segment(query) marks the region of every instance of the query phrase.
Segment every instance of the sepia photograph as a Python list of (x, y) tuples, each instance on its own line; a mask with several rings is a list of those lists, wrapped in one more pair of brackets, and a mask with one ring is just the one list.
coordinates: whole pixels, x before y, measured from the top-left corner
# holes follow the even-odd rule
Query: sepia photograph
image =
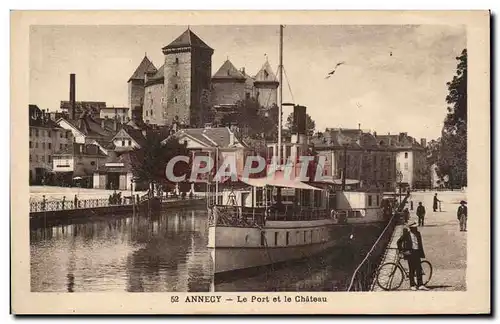
[[(489, 161), (489, 145), (470, 147), (480, 141), (489, 141), (489, 13), (479, 12), (447, 13), (404, 15), (362, 12), (318, 14), (318, 20), (291, 14), (273, 22), (273, 15), (254, 23), (220, 19), (230, 13), (189, 15), (179, 13), (169, 22), (167, 12), (148, 13), (115, 13), (113, 23), (75, 11), (75, 23), (55, 13), (18, 12), (16, 18), (23, 27), (23, 62), (26, 77), (12, 91), (20, 98), (14, 119), (21, 120), (18, 132), (29, 144), (13, 136), (12, 145), (17, 187), (24, 191), (13, 199), (12, 230), (26, 233), (11, 239), (25, 265), (12, 261), (12, 272), (23, 267), (21, 295), (36, 298), (68, 298), (63, 305), (47, 306), (47, 312), (68, 312), (77, 308), (77, 298), (85, 298), (85, 312), (100, 309), (92, 292), (122, 297), (148, 304), (148, 293), (166, 293), (145, 311), (160, 307), (168, 313), (193, 313), (188, 307), (203, 306), (197, 313), (227, 313), (228, 306), (258, 313), (308, 313), (321, 306), (317, 313), (352, 313), (356, 296), (377, 299), (387, 313), (425, 313), (425, 302), (405, 307), (400, 298), (409, 294), (421, 301), (444, 297), (439, 294), (450, 293), (444, 313), (466, 312), (452, 302), (478, 295), (476, 311), (489, 312), (489, 165), (477, 171), (478, 162)], [(31, 307), (17, 300), (22, 313), (43, 312), (41, 304)], [(61, 23), (50, 23), (50, 14), (63, 19)], [(470, 253), (473, 246), (482, 247), (483, 254)], [(481, 286), (474, 287), (473, 276), (481, 278)], [(392, 309), (384, 300), (402, 303)], [(104, 312), (116, 313), (109, 303)], [(253, 13), (234, 12), (243, 18)], [(438, 313), (436, 304), (427, 311)], [(468, 220), (469, 204), (473, 216)]]

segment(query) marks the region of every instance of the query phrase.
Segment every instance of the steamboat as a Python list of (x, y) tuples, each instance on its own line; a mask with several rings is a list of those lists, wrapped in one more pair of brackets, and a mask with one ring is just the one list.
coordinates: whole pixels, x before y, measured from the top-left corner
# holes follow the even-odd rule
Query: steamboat
[[(214, 262), (215, 280), (225, 274), (306, 258), (334, 249), (352, 246), (353, 242), (373, 236), (373, 232), (380, 232), (390, 218), (390, 212), (384, 204), (383, 192), (378, 190), (370, 191), (363, 190), (357, 181), (346, 179), (344, 170), (341, 180), (324, 178), (320, 181), (301, 181), (301, 163), (294, 163), (291, 172), (279, 164), (285, 159), (295, 161), (307, 151), (306, 119), (305, 106), (294, 106), (294, 118), (295, 132), (290, 143), (282, 143), (281, 132), (281, 117), (278, 124), (278, 142), (272, 153), (277, 164), (271, 166), (271, 171), (261, 177), (244, 177), (238, 176), (236, 181), (221, 183), (216, 182), (215, 199), (209, 199), (208, 207), (209, 223), (209, 237), (208, 246), (211, 251)], [(280, 25), (280, 55), (279, 80), (280, 92), (279, 117), (282, 110), (282, 49), (283, 27)]]

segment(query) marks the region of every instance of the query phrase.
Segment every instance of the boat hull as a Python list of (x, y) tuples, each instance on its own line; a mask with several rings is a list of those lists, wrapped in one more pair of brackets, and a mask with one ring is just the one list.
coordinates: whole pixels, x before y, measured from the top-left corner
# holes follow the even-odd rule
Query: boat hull
[(311, 257), (335, 248), (339, 249), (353, 247), (367, 240), (371, 240), (379, 234), (385, 224), (381, 221), (365, 224), (326, 224), (303, 226), (298, 227), (290, 224), (280, 227), (252, 228), (230, 227), (209, 227), (210, 242), (209, 247), (212, 251), (212, 255), (214, 262), (214, 271), (217, 278), (231, 273), (274, 264)]

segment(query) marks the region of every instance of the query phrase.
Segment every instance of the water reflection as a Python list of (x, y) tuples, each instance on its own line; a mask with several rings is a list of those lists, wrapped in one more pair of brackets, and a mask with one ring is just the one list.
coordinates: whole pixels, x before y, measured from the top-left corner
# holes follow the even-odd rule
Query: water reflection
[(212, 263), (210, 254), (207, 248), (207, 228), (205, 211), (184, 211), (166, 212), (159, 216), (150, 218), (140, 216), (94, 221), (81, 224), (71, 224), (35, 229), (30, 232), (31, 245), (31, 291), (55, 291), (59, 292), (106, 291), (152, 292), (169, 291), (209, 291), (212, 280)]
[(207, 247), (208, 239), (207, 216), (204, 210), (167, 211), (160, 215), (148, 217), (136, 215), (122, 218), (87, 220), (78, 224), (70, 224), (32, 229), (30, 233), (31, 245), (31, 290), (37, 292), (84, 292), (113, 291), (146, 292), (187, 291), (196, 292), (219, 291), (333, 291), (344, 290), (353, 271), (378, 236), (379, 230), (370, 230), (363, 234), (361, 243), (351, 250), (332, 251), (321, 256), (270, 268), (256, 275), (236, 277), (228, 281), (214, 284), (212, 253)]

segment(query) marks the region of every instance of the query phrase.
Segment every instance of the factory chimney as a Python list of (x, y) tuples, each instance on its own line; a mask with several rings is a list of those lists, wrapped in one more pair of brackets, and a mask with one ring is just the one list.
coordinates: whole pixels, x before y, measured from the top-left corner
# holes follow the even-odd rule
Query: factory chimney
[(71, 112), (71, 116), (72, 120), (75, 120), (76, 118), (75, 113), (76, 115), (76, 97), (75, 78), (75, 74), (71, 73), (73, 74), (70, 74), (70, 96), (69, 101), (70, 99)]

